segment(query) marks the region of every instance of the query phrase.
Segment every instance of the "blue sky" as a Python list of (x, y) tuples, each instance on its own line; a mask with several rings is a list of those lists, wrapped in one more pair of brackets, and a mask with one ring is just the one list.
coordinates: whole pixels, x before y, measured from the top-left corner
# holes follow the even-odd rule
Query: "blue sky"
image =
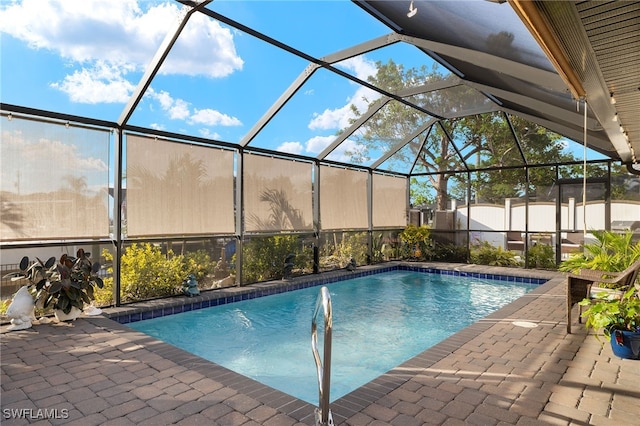
[[(111, 121), (118, 119), (156, 50), (175, 21), (183, 5), (169, 0), (30, 0), (16, 1), (0, 0), (0, 101), (7, 103)], [(130, 119), (129, 124), (235, 143), (239, 142), (306, 68), (308, 62), (238, 30), (196, 13), (191, 19)], [(208, 8), (308, 54), (319, 58), (390, 33), (388, 29), (349, 0), (300, 1), (214, 0)], [(325, 70), (316, 71), (250, 145), (314, 157), (323, 150), (348, 123), (350, 104), (364, 105), (363, 96), (370, 100), (379, 96), (368, 89)], [(407, 68), (425, 66), (431, 68), (433, 61), (410, 45), (399, 43), (343, 61), (336, 67), (364, 80), (375, 72), (375, 62), (393, 60)], [(340, 161), (345, 150), (354, 148), (347, 141), (329, 158)]]
[[(0, 10), (2, 102), (113, 121), (117, 120), (154, 54), (182, 6), (172, 1), (98, 0), (84, 1), (25, 0), (21, 2), (2, 1)], [(225, 25), (196, 14), (190, 21), (130, 120), (131, 124), (237, 143), (306, 67), (308, 62)], [(349, 1), (235, 1), (215, 0), (210, 8), (306, 53), (320, 57), (388, 33), (388, 29)], [(325, 71), (318, 71), (307, 83), (292, 102), (252, 145), (309, 155), (317, 154), (338, 130), (345, 127), (349, 104), (357, 101), (369, 90)], [(348, 60), (340, 68), (364, 79), (374, 71), (373, 61), (408, 53), (414, 48), (395, 46), (385, 51)]]

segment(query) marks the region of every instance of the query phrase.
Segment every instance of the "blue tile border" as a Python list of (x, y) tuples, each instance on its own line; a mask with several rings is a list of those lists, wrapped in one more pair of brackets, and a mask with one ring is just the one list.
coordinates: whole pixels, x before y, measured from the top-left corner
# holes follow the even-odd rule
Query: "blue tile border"
[(464, 271), (439, 269), (437, 268), (406, 265), (398, 265), (396, 269), (416, 272), (429, 273), (444, 275), (476, 278), (483, 279), (488, 279), (511, 282), (540, 285), (548, 281), (546, 278), (522, 277), (499, 274), (479, 273)]
[[(396, 264), (396, 265), (357, 270), (349, 273), (332, 274), (328, 276), (309, 276), (297, 277), (290, 281), (259, 283), (242, 287), (233, 287), (210, 291), (192, 298), (181, 297), (154, 301), (159, 307), (147, 306), (130, 308), (131, 312), (123, 312), (119, 309), (112, 313), (105, 313), (109, 318), (123, 324), (206, 308), (267, 296), (300, 289), (325, 285), (346, 280), (395, 271), (405, 271), (495, 280), (540, 285), (548, 281), (547, 278), (526, 277), (498, 274), (480, 273), (407, 264)], [(125, 311), (130, 309), (124, 307)]]

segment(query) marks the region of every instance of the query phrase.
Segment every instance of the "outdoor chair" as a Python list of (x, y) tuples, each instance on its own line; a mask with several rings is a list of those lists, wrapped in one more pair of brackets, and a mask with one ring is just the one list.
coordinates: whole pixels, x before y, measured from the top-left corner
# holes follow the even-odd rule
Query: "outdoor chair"
[(571, 254), (580, 251), (580, 249), (584, 243), (584, 238), (583, 233), (571, 232), (566, 233), (566, 238), (561, 239), (561, 254), (563, 258), (567, 257)]
[[(614, 272), (586, 269), (581, 269), (578, 274), (569, 274), (567, 280), (567, 333), (571, 334), (571, 314), (572, 306), (577, 303), (586, 298), (592, 298), (591, 288), (595, 284), (604, 283), (618, 287), (624, 291), (634, 285), (640, 270), (640, 259), (621, 272)], [(581, 322), (582, 307), (580, 305), (578, 321)]]
[(524, 245), (525, 247), (524, 241), (522, 237), (522, 233), (518, 231), (507, 231), (507, 250), (512, 251), (524, 251)]

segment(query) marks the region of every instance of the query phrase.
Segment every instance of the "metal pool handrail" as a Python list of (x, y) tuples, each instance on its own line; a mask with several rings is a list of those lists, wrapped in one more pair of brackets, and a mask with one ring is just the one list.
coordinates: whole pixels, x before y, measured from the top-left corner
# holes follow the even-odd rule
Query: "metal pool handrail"
[[(329, 406), (330, 382), (331, 356), (332, 330), (332, 305), (329, 290), (324, 285), (320, 290), (316, 303), (311, 325), (312, 349), (317, 370), (318, 379), (319, 401), (319, 409), (315, 410), (316, 418), (316, 425), (321, 426), (328, 426), (334, 424)], [(324, 317), (324, 349), (322, 361), (318, 350), (317, 333), (317, 316), (322, 306)]]

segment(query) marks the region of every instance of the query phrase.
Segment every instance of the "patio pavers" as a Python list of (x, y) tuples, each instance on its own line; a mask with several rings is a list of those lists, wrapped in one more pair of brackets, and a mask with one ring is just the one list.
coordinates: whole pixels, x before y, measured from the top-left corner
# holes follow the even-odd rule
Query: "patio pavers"
[[(603, 346), (579, 324), (574, 324), (570, 335), (566, 335), (564, 277), (560, 273), (506, 270), (506, 274), (552, 277), (550, 281), (513, 303), (331, 404), (335, 424), (359, 425), (468, 424), (566, 425), (575, 424), (612, 425), (634, 425), (640, 416), (640, 362), (615, 358), (608, 346)], [(40, 424), (107, 425), (145, 424), (289, 425), (314, 425), (314, 406), (254, 381), (100, 316), (82, 318), (72, 323), (35, 325), (32, 329), (7, 333), (4, 325), (0, 338), (2, 425)], [(467, 265), (450, 266), (499, 273), (502, 269)], [(513, 324), (515, 320), (536, 323), (536, 328), (525, 328)]]

